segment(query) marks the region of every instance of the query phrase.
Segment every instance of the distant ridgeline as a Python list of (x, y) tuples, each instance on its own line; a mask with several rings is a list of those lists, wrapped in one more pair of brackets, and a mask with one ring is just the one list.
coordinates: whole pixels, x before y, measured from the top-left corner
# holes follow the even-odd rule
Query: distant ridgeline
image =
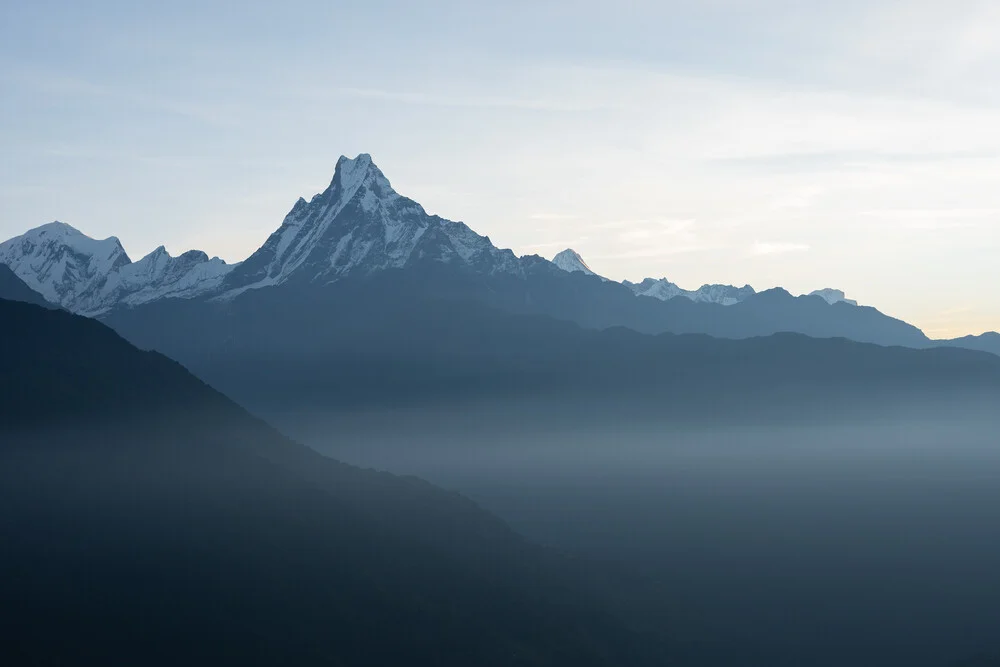
[[(235, 266), (193, 250), (173, 258), (163, 247), (134, 263), (116, 238), (96, 242), (63, 223), (52, 223), (0, 244), (0, 261), (34, 292), (71, 312), (100, 318), (138, 346), (163, 352), (243, 402), (279, 395), (344, 400), (453, 391), (469, 385), (484, 391), (543, 389), (576, 377), (577, 386), (612, 386), (626, 378), (624, 370), (634, 358), (637, 383), (662, 388), (672, 385), (734, 386), (729, 375), (755, 373), (755, 382), (791, 383), (789, 355), (832, 359), (863, 353), (841, 341), (803, 341), (786, 337), (753, 343), (743, 339), (788, 334), (910, 348), (961, 347), (1000, 355), (1000, 335), (932, 341), (915, 327), (847, 299), (843, 292), (827, 288), (799, 298), (779, 288), (758, 293), (751, 286), (708, 285), (688, 291), (662, 278), (622, 284), (596, 275), (578, 254), (568, 249), (550, 261), (537, 256), (517, 257), (465, 225), (427, 214), (420, 205), (396, 192), (367, 154), (339, 159), (330, 187), (308, 201), (300, 199), (260, 249)], [(620, 328), (643, 334), (702, 334), (735, 342), (632, 338)], [(812, 367), (814, 383), (838, 375), (838, 366)], [(911, 357), (929, 368), (952, 355)], [(866, 351), (872, 357), (902, 359), (903, 351)], [(587, 362), (569, 361), (570, 351), (586, 356)]]

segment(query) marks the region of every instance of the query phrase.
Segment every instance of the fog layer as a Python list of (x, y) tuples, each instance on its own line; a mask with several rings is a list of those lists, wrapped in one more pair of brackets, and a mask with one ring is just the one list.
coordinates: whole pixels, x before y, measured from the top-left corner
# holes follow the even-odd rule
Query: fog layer
[(323, 452), (355, 464), (414, 474), (465, 494), (497, 513), (528, 538), (579, 554), (626, 563), (653, 576), (675, 600), (677, 631), (710, 642), (713, 636), (737, 637), (780, 665), (950, 665), (1000, 646), (1000, 457), (998, 421), (990, 417), (990, 404), (957, 402), (946, 406), (914, 405), (880, 415), (837, 415), (777, 427), (764, 422), (697, 428), (644, 416), (532, 402), (330, 414), (288, 413), (269, 415), (275, 424)]

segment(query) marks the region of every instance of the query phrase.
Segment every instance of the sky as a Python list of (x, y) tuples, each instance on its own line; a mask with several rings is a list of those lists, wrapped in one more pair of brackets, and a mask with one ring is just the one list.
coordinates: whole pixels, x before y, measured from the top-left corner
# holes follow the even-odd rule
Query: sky
[(1000, 3), (989, 1), (620, 0), (406, 1), (194, 2), (0, 0), (0, 240), (57, 219), (96, 237), (118, 236), (134, 260), (163, 243), (173, 255), (194, 248), (237, 262), (261, 245), (296, 201), (326, 188), (338, 156), (369, 152), (397, 190), (444, 217), (465, 222), (503, 248), (550, 257), (567, 246), (578, 250), (594, 270), (613, 279), (667, 278), (689, 289), (708, 282), (785, 288), (796, 294), (830, 286), (940, 337), (1000, 330), (1000, 91)]

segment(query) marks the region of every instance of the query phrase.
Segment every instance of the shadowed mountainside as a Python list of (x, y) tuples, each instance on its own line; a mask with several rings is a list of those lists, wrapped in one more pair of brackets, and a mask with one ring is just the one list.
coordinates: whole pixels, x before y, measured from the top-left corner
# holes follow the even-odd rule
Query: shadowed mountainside
[(790, 334), (740, 340), (715, 339), (702, 335), (644, 335), (621, 327), (599, 332), (539, 315), (514, 315), (455, 294), (430, 300), (419, 288), (389, 272), (368, 280), (350, 281), (310, 289), (301, 286), (259, 290), (226, 302), (164, 301), (138, 310), (113, 312), (105, 321), (139, 347), (159, 350), (178, 360), (207, 381), (257, 411), (293, 405), (336, 407), (521, 396), (585, 397), (605, 403), (624, 402), (636, 410), (645, 409), (692, 419), (724, 419), (737, 413), (781, 418), (812, 412), (834, 414), (842, 406), (877, 411), (884, 404), (917, 398), (934, 400), (994, 392), (1000, 388), (1000, 358), (966, 350), (889, 348), (838, 339), (816, 339)]
[(49, 308), (54, 308), (54, 306), (48, 302), (39, 294), (30, 288), (5, 265), (0, 262), (0, 299), (28, 303)]
[(498, 520), (463, 498), (418, 480), (354, 468), (323, 457), (282, 437), (162, 355), (136, 350), (99, 322), (23, 304), (0, 300), (0, 343), (14, 353), (0, 356), (0, 431), (0, 528), (6, 601), (19, 611), (6, 623), (1, 651), (7, 664), (62, 664), (68, 662), (384, 665), (664, 665), (663, 647), (610, 613), (600, 593), (625, 583), (595, 576), (584, 565), (527, 544)]

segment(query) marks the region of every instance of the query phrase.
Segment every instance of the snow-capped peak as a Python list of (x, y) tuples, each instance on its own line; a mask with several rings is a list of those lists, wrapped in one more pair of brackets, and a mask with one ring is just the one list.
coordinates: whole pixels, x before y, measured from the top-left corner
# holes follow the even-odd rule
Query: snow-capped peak
[(169, 296), (192, 297), (218, 287), (224, 275), (233, 268), (220, 259), (210, 259), (202, 251), (190, 251), (175, 259), (161, 246), (137, 262), (132, 262), (116, 237), (97, 241), (65, 223), (54, 222), (29, 231), (0, 245), (0, 262), (6, 264), (26, 283), (50, 301), (80, 314), (99, 315), (120, 304), (137, 305)]
[(381, 171), (374, 163), (370, 155), (365, 152), (352, 159), (342, 155), (338, 160), (333, 181), (331, 187), (335, 186), (339, 179), (339, 185), (341, 189), (341, 200), (348, 201), (367, 180), (369, 184), (377, 184), (387, 193), (394, 193), (389, 182)]
[(832, 305), (836, 303), (843, 302), (853, 306), (858, 306), (857, 300), (847, 299), (844, 291), (830, 288), (826, 288), (811, 292), (808, 296), (818, 296), (824, 299), (828, 304)]
[(134, 306), (165, 298), (191, 298), (219, 289), (224, 278), (235, 267), (216, 257), (211, 259), (202, 251), (194, 250), (186, 252), (177, 257), (171, 256), (164, 247), (160, 246), (140, 260), (125, 266), (110, 274), (99, 291), (92, 296), (90, 310), (94, 313), (104, 312), (119, 304)]
[(10, 267), (19, 278), (51, 302), (73, 309), (110, 274), (131, 261), (118, 239), (113, 237), (102, 240), (93, 239), (67, 224), (58, 221), (41, 226), (0, 244), (0, 261)]
[(263, 246), (226, 279), (225, 296), (234, 296), (246, 290), (280, 284), (293, 279), (309, 282), (332, 282), (350, 274), (364, 274), (388, 268), (399, 268), (418, 261), (462, 263), (487, 272), (518, 272), (520, 267), (511, 251), (498, 249), (485, 237), (478, 235), (465, 225), (428, 215), (418, 203), (398, 194), (367, 153), (353, 158), (341, 157), (337, 162), (334, 176), (328, 188), (308, 201), (299, 198), (279, 228)]
[(567, 249), (555, 255), (551, 261), (559, 268), (567, 272), (581, 272), (587, 275), (597, 275), (586, 263), (578, 252), (572, 249)]
[(684, 297), (692, 301), (706, 303), (713, 303), (725, 306), (731, 306), (741, 302), (757, 293), (749, 284), (740, 288), (732, 285), (706, 284), (696, 290), (687, 290), (664, 278), (660, 279), (648, 278), (637, 284), (626, 281), (623, 283), (639, 296), (647, 296), (665, 301), (678, 297)]

